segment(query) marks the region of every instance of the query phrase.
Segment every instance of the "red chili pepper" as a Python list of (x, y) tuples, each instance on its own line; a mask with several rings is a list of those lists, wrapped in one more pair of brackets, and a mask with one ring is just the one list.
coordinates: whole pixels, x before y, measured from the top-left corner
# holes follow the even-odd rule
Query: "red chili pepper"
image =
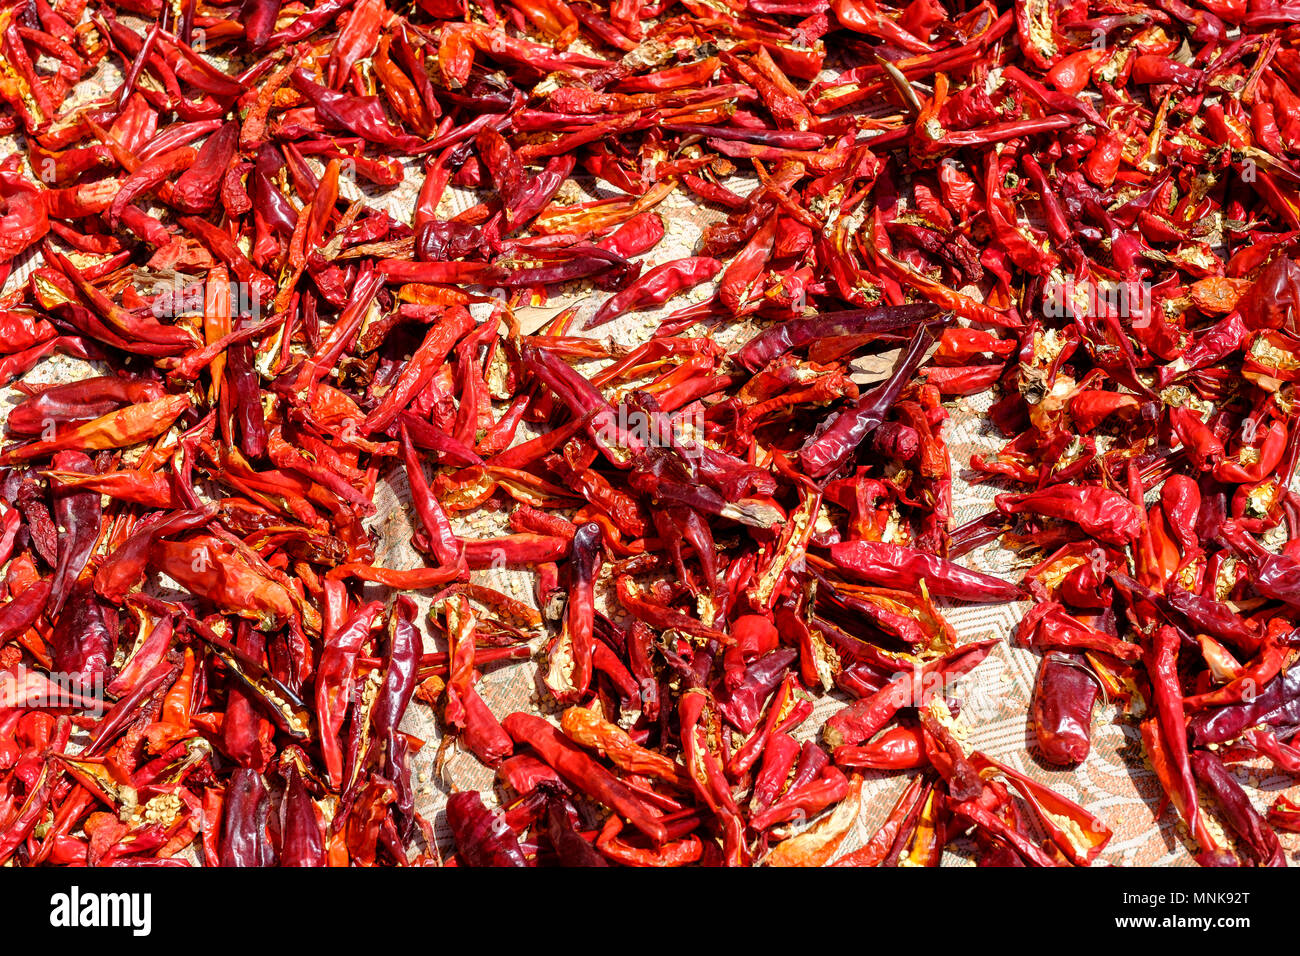
[(912, 769), (928, 766), (929, 762), (925, 752), (923, 736), (919, 727), (899, 726), (887, 730), (868, 744), (856, 746), (844, 746), (836, 748), (834, 759), (838, 765), (859, 769), (888, 770)]
[(1000, 495), (996, 500), (998, 510), (1004, 514), (1032, 514), (1077, 524), (1086, 534), (1103, 542), (1121, 545), (1135, 538), (1139, 529), (1138, 511), (1128, 499), (1116, 492), (1094, 487), (1055, 486), (1024, 495)]
[(638, 830), (657, 843), (663, 843), (667, 838), (667, 829), (633, 792), (566, 740), (561, 734), (540, 718), (521, 713), (513, 713), (502, 722), (516, 742), (530, 746), (537, 751), (538, 756), (573, 786), (621, 815)]
[(872, 583), (909, 586), (924, 580), (930, 593), (965, 601), (988, 602), (1014, 600), (1021, 594), (1018, 587), (995, 577), (969, 569), (915, 549), (876, 541), (852, 541), (833, 544), (830, 549), (831, 561), (844, 572)]
[(822, 736), (834, 747), (853, 746), (873, 736), (900, 710), (907, 707), (924, 706), (947, 678), (960, 676), (978, 664), (990, 652), (993, 642), (985, 641), (965, 645), (946, 657), (930, 662), (919, 668), (902, 672), (876, 694), (856, 701), (827, 720)]
[(1091, 746), (1091, 723), (1094, 704), (1101, 686), (1081, 655), (1052, 652), (1044, 655), (1040, 664), (1034, 691), (1031, 714), (1039, 749), (1044, 759), (1057, 765), (1074, 765), (1086, 759)]

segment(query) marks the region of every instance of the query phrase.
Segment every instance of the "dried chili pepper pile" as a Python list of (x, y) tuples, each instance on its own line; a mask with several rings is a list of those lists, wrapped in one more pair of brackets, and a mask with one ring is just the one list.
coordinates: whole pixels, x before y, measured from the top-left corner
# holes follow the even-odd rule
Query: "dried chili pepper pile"
[[(936, 865), (950, 840), (966, 840), (981, 865), (1089, 865), (1111, 837), (1104, 820), (964, 742), (958, 682), (997, 642), (960, 642), (937, 604), (1033, 600), (1013, 639), (1042, 654), (1031, 712), (1035, 760), (1068, 768), (1088, 756), (1097, 699), (1118, 703), (1203, 864), (1284, 864), (1276, 830), (1300, 830), (1300, 808), (1281, 796), (1262, 816), (1231, 768), (1249, 759), (1300, 775), (1296, 610), (1300, 609), (1295, 394), (1300, 362), (1300, 6), (1253, 0), (973, 3), (968, 0), (655, 0), (420, 0), (404, 15), (379, 0), (201, 2), (20, 0), (0, 8), (0, 126), (18, 145), (0, 164), (0, 272), (14, 277), (0, 306), (0, 384), (11, 389), (0, 477), (0, 863), (120, 865), (682, 865)], [(423, 743), (401, 728), (414, 708), (432, 708), (450, 745), (496, 770), (497, 793), (453, 792), (445, 806), (452, 842), (440, 852), (411, 767)], [(953, 463), (942, 438), (948, 402), (988, 392), (1000, 452)], [(375, 516), (377, 487), (406, 482), (419, 567), (385, 567)], [(538, 691), (525, 711), (494, 714), (478, 688), (483, 673), (536, 660)], [(689, 195), (711, 220), (690, 256), (664, 259), (667, 197)], [(956, 527), (951, 504), (954, 469), (1001, 486), (994, 512)], [(862, 810), (864, 771), (906, 771), (910, 779), (884, 821)], [(994, 540), (1020, 557), (1014, 581), (973, 570), (959, 560)], [(502, 593), (482, 571), (530, 571), (534, 602)], [(379, 196), (408, 181), (420, 189), (409, 220), (382, 211)], [(52, 385), (41, 373), (51, 355), (86, 360), (89, 376)], [(521, 306), (580, 299), (537, 329), (520, 325)], [(650, 331), (632, 342), (606, 334), (654, 308)], [(475, 537), (466, 529), (487, 514), (509, 532)], [(834, 695), (847, 705), (814, 722), (814, 702)]]

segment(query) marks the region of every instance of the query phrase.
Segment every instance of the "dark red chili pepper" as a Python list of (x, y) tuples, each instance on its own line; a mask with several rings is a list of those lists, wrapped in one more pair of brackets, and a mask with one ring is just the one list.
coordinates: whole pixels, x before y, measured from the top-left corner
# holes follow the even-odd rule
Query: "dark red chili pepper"
[(1044, 655), (1040, 663), (1034, 691), (1031, 713), (1037, 744), (1043, 758), (1052, 764), (1073, 765), (1085, 760), (1091, 747), (1091, 724), (1093, 709), (1100, 687), (1098, 680), (1090, 671), (1082, 655), (1053, 652)]
[(202, 213), (208, 211), (215, 203), (222, 180), (235, 152), (239, 131), (237, 123), (228, 122), (210, 136), (189, 167), (176, 179), (170, 202), (176, 208), (185, 213)]
[(220, 865), (238, 867), (261, 867), (274, 866), (278, 859), (269, 837), (268, 826), (270, 822), (270, 794), (260, 773), (250, 768), (240, 768), (233, 773), (224, 801), (224, 814), (221, 827)]
[(1230, 825), (1262, 866), (1286, 866), (1285, 855), (1275, 833), (1266, 825), (1265, 821), (1253, 808), (1245, 792), (1218, 757), (1208, 751), (1198, 750), (1191, 755), (1191, 764), (1198, 781), (1211, 791)]
[(853, 406), (839, 413), (798, 452), (801, 467), (812, 477), (821, 477), (842, 467), (864, 439), (881, 424), (907, 382), (924, 361), (926, 351), (935, 339), (931, 325), (922, 325), (916, 332), (887, 379), (875, 388), (863, 394)]
[(572, 538), (572, 561), (573, 577), (569, 587), (561, 631), (550, 651), (550, 666), (545, 680), (552, 693), (562, 702), (572, 702), (581, 698), (592, 680), (592, 657), (594, 650), (594, 587), (601, 563), (601, 526), (588, 522), (577, 529)]

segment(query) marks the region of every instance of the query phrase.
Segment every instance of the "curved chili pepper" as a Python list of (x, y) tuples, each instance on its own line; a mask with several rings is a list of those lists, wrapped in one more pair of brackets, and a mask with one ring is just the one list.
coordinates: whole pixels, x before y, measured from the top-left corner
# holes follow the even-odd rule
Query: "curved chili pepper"
[(590, 329), (607, 323), (625, 312), (660, 304), (677, 295), (713, 278), (723, 267), (722, 263), (710, 257), (689, 257), (662, 264), (647, 272), (605, 303), (584, 325), (583, 329)]
[(909, 378), (925, 360), (926, 351), (933, 342), (934, 334), (930, 325), (922, 325), (914, 334), (906, 350), (902, 353), (887, 379), (875, 388), (863, 394), (852, 407), (840, 413), (799, 451), (799, 460), (804, 470), (813, 477), (820, 477), (843, 466), (865, 437), (880, 425)]
[(890, 770), (912, 769), (928, 766), (929, 762), (925, 752), (922, 733), (919, 727), (899, 726), (887, 730), (868, 744), (837, 747), (834, 754), (835, 761), (838, 765), (857, 769)]
[(994, 499), (999, 511), (1008, 515), (1028, 513), (1074, 523), (1089, 536), (1108, 543), (1121, 545), (1130, 541), (1138, 535), (1139, 519), (1137, 509), (1125, 496), (1102, 488), (1054, 486), (1024, 495), (1001, 495)]
[(954, 563), (916, 549), (879, 541), (849, 541), (833, 544), (830, 548), (831, 561), (841, 570), (871, 583), (910, 586), (924, 580), (930, 593), (964, 601), (989, 602), (1015, 600), (1021, 592), (1017, 586), (984, 573), (970, 570)]
[(208, 211), (215, 203), (222, 180), (234, 155), (239, 133), (239, 126), (232, 122), (223, 125), (208, 138), (191, 163), (183, 167), (184, 171), (175, 182), (170, 201), (175, 208), (187, 213), (202, 213)]

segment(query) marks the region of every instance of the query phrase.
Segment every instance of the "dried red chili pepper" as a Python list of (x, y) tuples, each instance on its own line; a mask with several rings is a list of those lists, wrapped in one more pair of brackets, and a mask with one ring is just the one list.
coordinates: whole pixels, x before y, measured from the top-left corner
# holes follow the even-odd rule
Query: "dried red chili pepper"
[(1064, 765), (1076, 764), (1087, 758), (1091, 745), (1091, 724), (1093, 709), (1100, 688), (1098, 679), (1091, 674), (1081, 655), (1050, 652), (1042, 657), (1035, 685), (1031, 716), (1039, 749), (1044, 759), (1053, 764)]

